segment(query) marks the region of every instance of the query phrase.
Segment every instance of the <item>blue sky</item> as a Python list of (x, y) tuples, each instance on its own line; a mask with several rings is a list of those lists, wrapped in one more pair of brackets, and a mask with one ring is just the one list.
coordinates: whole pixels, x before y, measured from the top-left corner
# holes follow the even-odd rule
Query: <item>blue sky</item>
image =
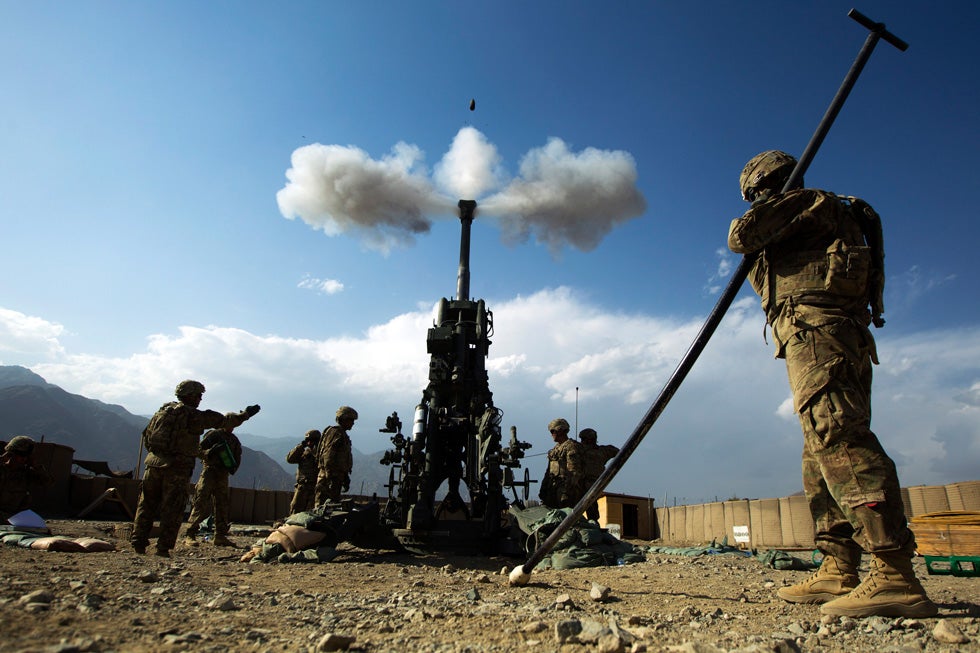
[[(727, 224), (747, 208), (738, 195), (738, 174), (747, 159), (766, 148), (801, 153), (867, 36), (844, 2), (562, 2), (24, 3), (0, 0), (0, 210), (5, 244), (0, 261), (0, 363), (25, 365), (63, 388), (147, 414), (169, 398), (176, 381), (193, 376), (209, 386), (204, 405), (222, 411), (263, 404), (247, 431), (264, 437), (293, 436), (327, 424), (340, 403), (359, 408), (354, 446), (371, 453), (389, 445), (378, 429), (392, 409), (410, 416), (427, 378), (425, 336), (436, 300), (455, 294), (460, 222), (440, 205), (473, 187), (482, 208), (507, 197), (511, 212), (482, 210), (473, 226), (471, 296), (486, 299), (496, 322), (489, 364), (494, 401), (533, 448), (527, 464), (540, 477), (549, 420), (559, 415), (597, 429), (601, 442), (622, 443), (660, 392), (739, 260), (726, 249)], [(980, 315), (975, 251), (980, 235), (975, 201), (980, 123), (979, 8), (976, 3), (866, 2), (856, 8), (911, 44), (906, 53), (880, 42), (807, 175), (806, 184), (868, 199), (883, 217), (887, 255), (886, 328), (877, 331), (882, 364), (876, 371), (873, 426), (896, 461), (904, 486), (976, 479), (980, 463)], [(801, 435), (791, 409), (784, 367), (764, 341), (758, 301), (746, 285), (691, 374), (610, 490), (686, 501), (787, 495), (799, 490)], [(398, 190), (424, 187), (419, 211), (364, 212), (353, 201), (385, 198), (391, 188), (372, 182), (355, 198), (344, 184), (371, 170), (396, 180)], [(333, 191), (295, 181), (311, 170), (336, 172)], [(394, 221), (382, 229), (367, 227), (361, 219)], [(458, 182), (458, 172), (497, 173)]]

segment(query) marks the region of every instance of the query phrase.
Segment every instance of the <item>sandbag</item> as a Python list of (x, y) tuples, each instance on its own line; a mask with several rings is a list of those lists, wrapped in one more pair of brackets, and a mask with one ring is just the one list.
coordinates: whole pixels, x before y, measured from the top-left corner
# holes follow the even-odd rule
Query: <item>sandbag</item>
[(30, 542), (29, 548), (36, 550), (42, 550), (66, 552), (84, 552), (85, 548), (73, 539), (61, 536), (51, 536), (38, 538)]
[(75, 538), (75, 541), (87, 552), (98, 552), (115, 551), (116, 547), (112, 543), (94, 538), (88, 537)]

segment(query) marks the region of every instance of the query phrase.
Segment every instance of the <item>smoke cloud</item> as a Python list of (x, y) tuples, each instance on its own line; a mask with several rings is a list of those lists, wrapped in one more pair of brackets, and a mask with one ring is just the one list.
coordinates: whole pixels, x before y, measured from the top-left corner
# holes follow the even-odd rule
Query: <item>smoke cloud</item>
[(455, 216), (458, 199), (478, 199), (480, 215), (496, 219), (508, 244), (535, 238), (556, 255), (566, 245), (585, 251), (595, 248), (613, 228), (645, 212), (646, 202), (636, 186), (637, 174), (634, 159), (628, 152), (588, 148), (576, 154), (559, 138), (551, 138), (544, 147), (532, 149), (521, 159), (518, 176), (510, 180), (495, 146), (479, 131), (469, 126), (460, 130), (430, 177), (423, 163), (424, 153), (416, 146), (400, 142), (381, 160), (375, 160), (358, 147), (316, 144), (302, 147), (293, 152), (286, 185), (276, 195), (281, 214), (289, 219), (298, 218), (329, 235), (351, 234), (362, 239), (368, 247), (385, 252), (396, 246), (413, 245), (415, 236), (429, 231), (433, 218)]
[(432, 226), (427, 214), (444, 214), (453, 210), (454, 203), (435, 192), (421, 163), (424, 155), (418, 147), (400, 142), (393, 147), (391, 153), (379, 161), (371, 159), (363, 150), (355, 147), (315, 144), (299, 148), (292, 153), (290, 169), (286, 173), (289, 183), (276, 194), (280, 212), (288, 219), (298, 218), (331, 236), (352, 232), (362, 238), (369, 247), (387, 252), (394, 245), (411, 245), (414, 241), (414, 235), (427, 232)]
[(522, 158), (519, 177), (500, 193), (489, 198), (480, 206), (484, 212), (498, 215), (506, 238), (512, 242), (526, 240), (531, 234), (555, 253), (566, 243), (584, 251), (594, 249), (615, 226), (643, 213), (646, 208), (645, 199), (636, 187), (637, 175), (632, 155), (622, 151), (606, 151), (588, 148), (576, 156), (561, 139), (551, 138), (545, 147), (532, 150)]
[(488, 142), (483, 134), (474, 128), (467, 126), (458, 132), (449, 150), (435, 167), (434, 180), (440, 187), (459, 199), (477, 199), (488, 191), (499, 187), (506, 174), (502, 168), (500, 157), (494, 145)]

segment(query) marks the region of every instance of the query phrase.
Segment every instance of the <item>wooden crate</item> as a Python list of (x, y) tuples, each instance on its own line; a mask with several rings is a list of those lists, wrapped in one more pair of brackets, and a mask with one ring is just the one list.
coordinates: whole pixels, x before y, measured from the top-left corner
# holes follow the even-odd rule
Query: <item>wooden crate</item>
[(980, 512), (939, 512), (923, 514), (913, 518), (909, 524), (916, 537), (916, 548), (920, 555), (945, 557), (956, 556), (980, 556)]

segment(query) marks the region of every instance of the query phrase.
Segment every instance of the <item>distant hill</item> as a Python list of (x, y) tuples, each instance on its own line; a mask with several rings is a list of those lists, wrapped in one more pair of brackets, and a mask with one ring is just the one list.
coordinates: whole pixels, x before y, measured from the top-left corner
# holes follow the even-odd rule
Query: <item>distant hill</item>
[[(122, 407), (66, 392), (28, 369), (18, 366), (0, 366), (0, 440), (7, 441), (15, 435), (29, 435), (35, 439), (69, 446), (75, 450), (75, 460), (106, 461), (111, 469), (119, 471), (135, 470), (140, 452), (140, 436), (149, 418), (132, 414)], [(243, 459), (241, 467), (231, 478), (232, 486), (259, 489), (291, 490), (293, 486), (294, 473), (286, 471), (280, 463), (264, 453), (247, 447), (243, 439)]]

